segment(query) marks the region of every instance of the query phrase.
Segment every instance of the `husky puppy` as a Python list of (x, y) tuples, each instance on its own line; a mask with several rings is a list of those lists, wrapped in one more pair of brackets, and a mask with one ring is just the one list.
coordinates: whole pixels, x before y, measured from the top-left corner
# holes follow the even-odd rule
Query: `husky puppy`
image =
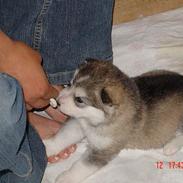
[(108, 62), (92, 60), (80, 66), (76, 72), (70, 87), (65, 88), (60, 94), (57, 100), (60, 105), (59, 110), (71, 117), (65, 125), (55, 137), (44, 141), (48, 155), (57, 154), (60, 150), (65, 148), (86, 138), (88, 142), (88, 146), (87, 150), (80, 160), (74, 163), (70, 169), (57, 177), (56, 183), (80, 183), (110, 161), (123, 149), (127, 148), (136, 149), (134, 148), (143, 149), (160, 148), (164, 147), (164, 153), (169, 156), (179, 150), (183, 144), (183, 76), (173, 72), (165, 71), (157, 71), (149, 72), (134, 78), (130, 78), (119, 70), (117, 67)]

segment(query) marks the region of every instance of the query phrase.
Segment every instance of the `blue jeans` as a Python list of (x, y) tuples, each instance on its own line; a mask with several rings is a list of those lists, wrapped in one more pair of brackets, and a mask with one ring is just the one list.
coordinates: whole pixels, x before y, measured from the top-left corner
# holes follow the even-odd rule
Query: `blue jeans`
[(0, 109), (0, 182), (5, 183), (40, 183), (46, 164), (46, 158), (45, 149), (43, 145), (39, 136), (27, 122), (26, 115), (25, 105), (23, 100), (21, 87), (20, 87), (18, 82), (13, 78), (5, 74), (0, 73), (0, 98), (1, 102)]
[[(46, 73), (51, 84), (65, 84), (70, 81), (76, 68), (87, 58), (94, 58), (108, 61), (112, 59), (111, 31), (112, 23), (112, 18), (113, 0), (18, 0), (14, 1), (10, 0), (0, 0), (0, 29), (12, 38), (16, 40), (21, 40), (41, 53), (43, 60), (43, 66)], [(0, 182), (9, 183), (40, 183), (46, 164), (45, 148), (35, 130), (27, 123), (24, 103), (22, 96), (21, 90), (16, 80), (4, 74), (0, 74), (0, 102), (1, 100), (0, 112)]]
[(14, 1), (10, 0), (0, 0), (0, 28), (7, 34), (14, 39), (23, 41), (32, 47), (40, 51), (43, 58), (43, 66), (51, 83), (54, 84), (65, 84), (70, 81), (76, 68), (87, 58), (93, 58), (105, 60), (112, 60), (111, 32), (112, 18), (113, 0), (18, 0)]

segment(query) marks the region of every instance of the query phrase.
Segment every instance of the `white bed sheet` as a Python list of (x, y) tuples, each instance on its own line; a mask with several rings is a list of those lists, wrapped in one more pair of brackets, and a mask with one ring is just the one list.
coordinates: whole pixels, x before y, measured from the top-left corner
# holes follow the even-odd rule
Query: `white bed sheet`
[[(183, 8), (156, 15), (135, 21), (119, 25), (113, 27), (112, 37), (114, 56), (114, 64), (118, 66), (123, 71), (129, 75), (134, 76), (153, 69), (166, 69), (183, 73)], [(173, 161), (174, 162), (183, 162), (183, 152), (182, 150), (173, 156), (164, 156), (161, 149), (159, 150), (151, 150), (147, 151), (137, 150), (122, 150), (118, 156), (106, 166), (90, 177), (83, 183), (158, 183), (182, 183), (183, 181), (183, 163), (181, 164), (182, 168), (173, 168), (169, 167), (169, 162)], [(77, 151), (68, 159), (55, 164), (49, 165), (46, 170), (44, 179), (43, 179), (42, 183), (53, 183), (56, 176), (63, 171), (69, 168), (75, 160), (81, 156), (85, 149), (86, 144), (83, 142), (78, 145)], [(163, 165), (162, 169), (157, 168), (157, 162), (162, 161)]]

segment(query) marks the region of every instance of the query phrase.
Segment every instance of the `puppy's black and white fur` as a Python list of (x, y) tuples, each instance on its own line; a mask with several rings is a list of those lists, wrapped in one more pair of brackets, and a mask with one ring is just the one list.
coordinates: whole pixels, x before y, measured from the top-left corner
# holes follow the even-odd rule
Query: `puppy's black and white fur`
[(60, 105), (59, 110), (71, 117), (66, 124), (54, 138), (44, 141), (48, 155), (57, 154), (60, 150), (65, 148), (86, 138), (88, 142), (88, 146), (87, 150), (80, 160), (74, 163), (70, 169), (57, 177), (56, 183), (77, 183), (81, 182), (94, 173), (100, 168), (105, 165), (119, 153), (122, 149), (129, 148), (147, 149), (164, 147), (164, 153), (167, 155), (173, 154), (181, 148), (183, 144), (183, 76), (173, 72), (165, 71), (157, 71), (149, 72), (134, 78), (130, 78), (109, 62), (92, 60), (80, 66), (76, 72), (71, 86), (64, 89), (60, 94), (58, 98)]

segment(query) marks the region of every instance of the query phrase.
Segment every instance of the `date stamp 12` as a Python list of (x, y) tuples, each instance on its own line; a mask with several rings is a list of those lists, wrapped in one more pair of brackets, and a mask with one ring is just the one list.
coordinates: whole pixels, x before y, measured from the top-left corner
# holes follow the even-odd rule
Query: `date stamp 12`
[(166, 169), (164, 168), (169, 169), (178, 169), (183, 170), (183, 161), (168, 161), (170, 162), (157, 161), (155, 164), (156, 168), (159, 169)]

